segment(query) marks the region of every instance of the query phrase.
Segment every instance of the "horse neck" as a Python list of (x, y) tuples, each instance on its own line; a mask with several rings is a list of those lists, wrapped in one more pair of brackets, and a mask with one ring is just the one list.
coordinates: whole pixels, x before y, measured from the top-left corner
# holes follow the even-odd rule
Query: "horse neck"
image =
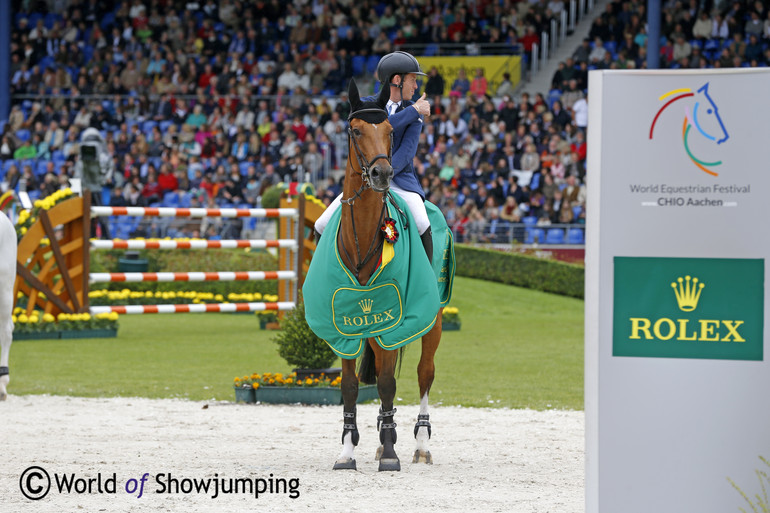
[[(343, 244), (348, 254), (340, 247), (339, 253), (348, 269), (354, 272), (359, 257), (356, 251), (356, 239), (353, 226), (353, 218), (355, 218), (355, 229), (357, 233), (361, 259), (365, 259), (370, 248), (375, 238), (380, 236), (380, 218), (383, 206), (382, 195), (368, 188), (361, 192), (359, 197), (355, 197), (363, 183), (360, 175), (348, 165), (342, 196), (346, 199), (355, 198), (353, 205), (341, 204), (342, 208), (338, 244)], [(374, 255), (360, 271), (358, 279), (361, 285), (365, 285), (377, 266), (379, 259), (379, 255)], [(377, 249), (378, 242), (374, 241), (374, 250)]]

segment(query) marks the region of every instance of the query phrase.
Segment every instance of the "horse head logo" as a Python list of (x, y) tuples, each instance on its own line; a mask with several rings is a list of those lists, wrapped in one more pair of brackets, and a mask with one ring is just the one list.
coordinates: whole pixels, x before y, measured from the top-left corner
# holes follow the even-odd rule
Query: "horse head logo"
[[(722, 164), (722, 160), (714, 161), (705, 161), (695, 156), (692, 149), (691, 135), (699, 134), (703, 140), (717, 146), (727, 141), (730, 136), (719, 113), (717, 105), (709, 93), (709, 84), (708, 82), (694, 92), (689, 88), (685, 88), (672, 90), (660, 96), (659, 101), (667, 101), (656, 113), (650, 128), (649, 139), (653, 138), (655, 125), (663, 111), (676, 102), (689, 98), (694, 101), (685, 102), (684, 116), (682, 128), (682, 137), (684, 149), (694, 165), (703, 171), (713, 176), (718, 176), (717, 172), (712, 169)], [(698, 148), (703, 149), (704, 144), (700, 144)]]

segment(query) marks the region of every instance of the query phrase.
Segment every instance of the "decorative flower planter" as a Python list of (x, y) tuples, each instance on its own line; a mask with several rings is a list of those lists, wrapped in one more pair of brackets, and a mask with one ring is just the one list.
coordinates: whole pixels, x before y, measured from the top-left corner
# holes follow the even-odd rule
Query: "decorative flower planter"
[(248, 387), (234, 387), (236, 403), (240, 402), (247, 403), (256, 403), (255, 394), (255, 390), (250, 386)]
[(53, 331), (51, 332), (31, 332), (13, 333), (13, 341), (29, 340), (56, 339), (60, 339), (61, 332), (57, 331)]
[[(342, 404), (342, 396), (341, 389), (336, 387), (303, 387), (263, 386), (258, 388), (255, 392), (257, 402), (272, 404), (289, 404), (296, 403), (316, 405), (337, 405)], [(377, 398), (378, 394), (376, 385), (360, 385), (357, 402), (359, 403)]]
[(60, 331), (61, 339), (97, 338), (112, 338), (117, 337), (117, 329), (91, 329), (87, 330), (78, 330)]
[(67, 330), (63, 331), (39, 332), (13, 333), (13, 341), (30, 340), (34, 340), (47, 339), (45, 340), (68, 339), (95, 338), (113, 338), (117, 337), (117, 329), (87, 329), (83, 330)]
[(276, 321), (269, 321), (265, 319), (260, 319), (260, 328), (264, 330), (279, 330), (280, 328), (280, 324)]
[(460, 330), (461, 328), (461, 322), (459, 321), (443, 321), (442, 324), (442, 331), (449, 331)]
[(299, 381), (309, 378), (320, 378), (321, 373), (330, 380), (334, 380), (341, 375), (342, 368), (338, 367), (333, 368), (317, 369), (312, 369), (296, 368), (292, 370), (296, 375), (296, 380)]

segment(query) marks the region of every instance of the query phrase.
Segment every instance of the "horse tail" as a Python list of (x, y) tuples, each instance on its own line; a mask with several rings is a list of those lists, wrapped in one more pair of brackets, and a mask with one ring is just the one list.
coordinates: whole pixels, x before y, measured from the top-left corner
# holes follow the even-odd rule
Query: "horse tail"
[(376, 384), (376, 378), (375, 357), (374, 352), (370, 345), (366, 343), (365, 351), (359, 363), (358, 375), (360, 383), (369, 384)]
[[(360, 382), (364, 384), (376, 384), (376, 373), (375, 358), (374, 351), (368, 343), (367, 344), (358, 366), (358, 377)], [(401, 347), (398, 352), (396, 364), (396, 375), (400, 377), (401, 368), (405, 347)]]

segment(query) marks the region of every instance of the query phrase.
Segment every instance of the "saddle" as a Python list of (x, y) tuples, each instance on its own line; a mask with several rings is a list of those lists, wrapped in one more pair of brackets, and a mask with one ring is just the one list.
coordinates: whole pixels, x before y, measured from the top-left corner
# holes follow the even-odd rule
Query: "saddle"
[(353, 359), (363, 354), (366, 338), (374, 338), (382, 348), (392, 351), (421, 337), (433, 328), (439, 308), (450, 302), (455, 268), (455, 263), (452, 234), (441, 211), (429, 201), (424, 202), (431, 224), (434, 247), (433, 262), (428, 262), (421, 240), (406, 203), (396, 195), (392, 195), (396, 205), (387, 204), (388, 229), (378, 266), (367, 283), (362, 287), (344, 265), (338, 250), (337, 240), (340, 226), (341, 208), (332, 215), (325, 232), (334, 235), (322, 237), (312, 259), (303, 288), (306, 320), (314, 333), (327, 342), (335, 353), (343, 359)]

